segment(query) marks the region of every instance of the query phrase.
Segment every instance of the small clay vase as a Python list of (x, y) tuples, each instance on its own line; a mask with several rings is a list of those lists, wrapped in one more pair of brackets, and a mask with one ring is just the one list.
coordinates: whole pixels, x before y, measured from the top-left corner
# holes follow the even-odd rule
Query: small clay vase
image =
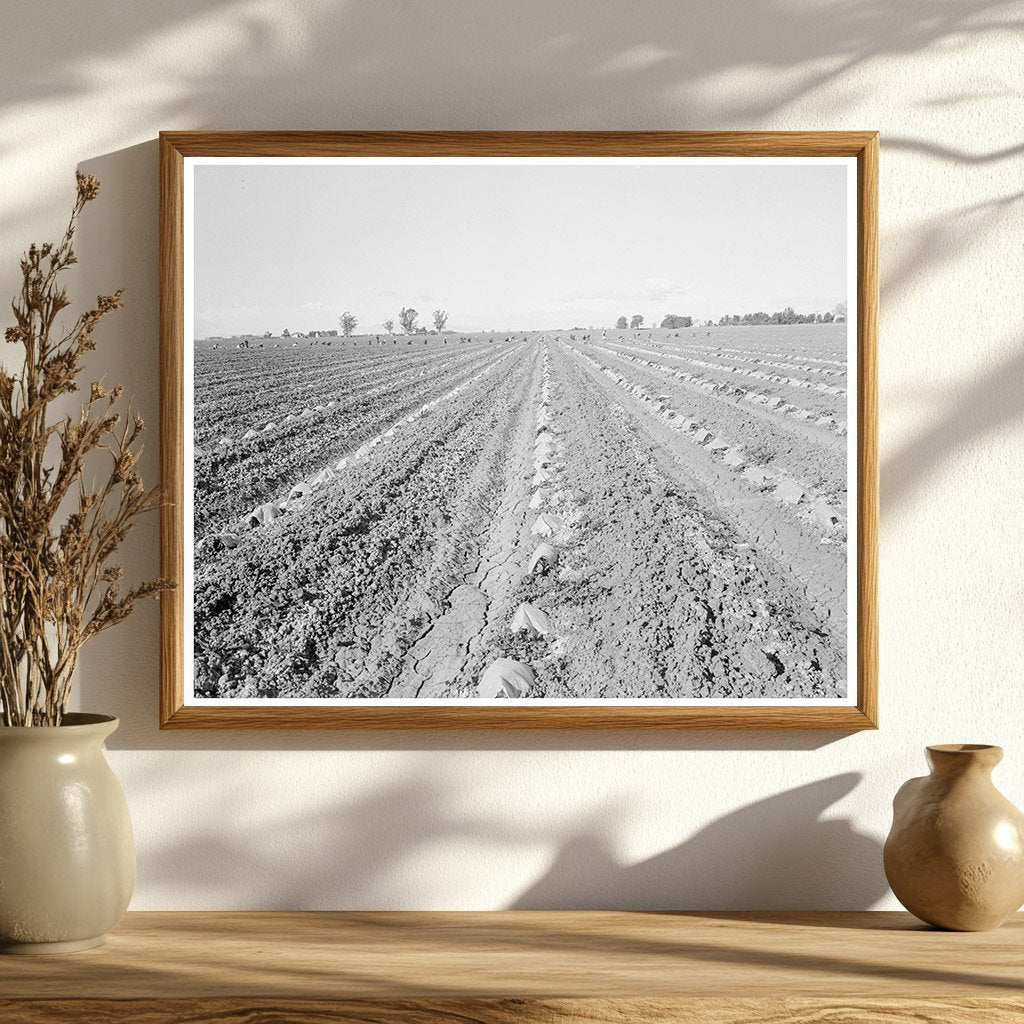
[(63, 953), (99, 946), (124, 913), (134, 888), (136, 863), (131, 824), (125, 796), (104, 755), (103, 742), (118, 726), (116, 717), (73, 713), (64, 715), (62, 726), (0, 727), (0, 953)]
[(884, 868), (890, 886), (902, 905), (921, 920), (940, 928), (962, 931), (981, 931), (996, 928), (1024, 904), (1024, 815), (995, 788), (990, 773), (1003, 757), (1002, 749), (993, 745), (950, 744), (926, 747), (932, 774), (907, 781), (894, 797), (893, 825), (884, 848)]

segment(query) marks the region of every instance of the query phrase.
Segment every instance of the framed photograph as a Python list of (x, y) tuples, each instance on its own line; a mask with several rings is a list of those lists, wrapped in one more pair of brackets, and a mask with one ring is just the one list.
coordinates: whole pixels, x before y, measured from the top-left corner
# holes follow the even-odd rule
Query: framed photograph
[(786, 728), (850, 730), (876, 727), (876, 459), (877, 133), (332, 133), (168, 132), (161, 135), (163, 573), (179, 585), (162, 596), (162, 727), (305, 728)]

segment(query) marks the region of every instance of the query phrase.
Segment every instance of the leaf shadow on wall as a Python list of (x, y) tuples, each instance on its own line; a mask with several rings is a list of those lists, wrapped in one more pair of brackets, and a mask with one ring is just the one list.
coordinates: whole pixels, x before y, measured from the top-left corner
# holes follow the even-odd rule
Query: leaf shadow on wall
[[(873, 0), (858, 4), (730, 0), (657, 0), (641, 7), (612, 3), (588, 5), (585, 19), (573, 0), (524, 0), (507, 6), (458, 0), (444, 9), (389, 0), (349, 0), (345, 3), (252, 4), (241, 0), (185, 0), (164, 4), (96, 0), (79, 14), (64, 4), (59, 33), (34, 3), (12, 6), (0, 42), (0, 91), (8, 118), (0, 154), (20, 161), (66, 159), (65, 144), (40, 106), (48, 103), (58, 117), (93, 121), (98, 153), (139, 136), (136, 128), (358, 129), (549, 128), (592, 126), (608, 129), (815, 127), (804, 120), (774, 125), (805, 99), (828, 91), (827, 126), (836, 126), (873, 85), (867, 73), (878, 58), (912, 59), (938, 46), (1011, 34), (1021, 28), (1014, 0), (933, 0), (928, 4), (896, 4)], [(37, 192), (30, 208), (0, 208), (0, 234), (10, 236), (24, 222), (35, 223), (46, 198)], [(27, 192), (34, 188), (31, 173), (22, 171)], [(102, 112), (129, 110), (108, 120)]]
[[(981, 443), (1006, 430), (1015, 428), (1024, 418), (1024, 335), (1010, 334), (991, 347), (1004, 355), (969, 377), (934, 387), (916, 397), (929, 403), (932, 411), (928, 421), (887, 451), (880, 464), (880, 502), (883, 521), (887, 512), (925, 495), (932, 476), (953, 460), (967, 456)], [(881, 305), (904, 298), (906, 291), (923, 287), (926, 281), (942, 273), (952, 274), (969, 249), (979, 246), (1006, 225), (1008, 217), (1019, 216), (1024, 190), (993, 197), (954, 211), (947, 210), (894, 237), (891, 256), (883, 252), (881, 276)], [(986, 153), (973, 153), (912, 138), (886, 137), (883, 142), (884, 151), (903, 151), (925, 155), (968, 170), (1015, 158), (1023, 151), (1020, 145)]]
[(970, 452), (981, 442), (1024, 421), (1024, 336), (1010, 340), (1008, 354), (970, 382), (950, 393), (936, 395), (935, 405), (940, 411), (926, 424), (889, 454), (882, 462), (880, 487), (882, 511), (901, 503), (923, 488), (927, 480), (949, 462)]
[[(979, 245), (998, 229), (1005, 225), (1006, 219), (1024, 199), (1023, 192), (993, 198), (953, 211), (946, 210), (918, 225), (915, 229), (895, 237), (894, 256), (884, 253), (881, 277), (882, 303), (892, 296), (896, 296), (914, 286), (921, 287), (928, 277), (933, 277), (945, 270), (950, 272), (963, 257), (967, 248)], [(883, 144), (886, 152), (893, 146), (887, 139)]]

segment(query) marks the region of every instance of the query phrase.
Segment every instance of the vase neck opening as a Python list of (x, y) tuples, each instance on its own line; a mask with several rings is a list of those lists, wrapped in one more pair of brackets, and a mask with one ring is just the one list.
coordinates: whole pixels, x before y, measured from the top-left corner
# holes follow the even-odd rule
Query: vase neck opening
[(17, 744), (37, 747), (43, 745), (63, 746), (80, 742), (95, 745), (97, 749), (118, 727), (119, 720), (113, 716), (75, 712), (65, 714), (59, 726), (44, 725), (0, 727), (0, 743), (7, 745)]
[(939, 744), (926, 747), (927, 758), (933, 774), (950, 775), (959, 775), (969, 772), (978, 772), (989, 773), (1003, 758), (1003, 750), (999, 746), (984, 744)]

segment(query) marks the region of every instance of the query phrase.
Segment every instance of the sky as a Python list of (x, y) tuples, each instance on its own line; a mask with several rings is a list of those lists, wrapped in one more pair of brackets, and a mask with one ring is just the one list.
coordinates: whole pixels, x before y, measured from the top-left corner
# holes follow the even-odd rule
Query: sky
[(434, 308), (447, 310), (449, 330), (557, 329), (612, 326), (620, 315), (642, 314), (648, 324), (670, 313), (717, 320), (721, 315), (793, 307), (798, 311), (825, 311), (846, 300), (846, 166), (822, 163), (620, 164), (358, 164), (340, 159), (327, 165), (250, 163), (195, 166), (194, 187), (194, 336), (337, 329), (340, 312), (349, 310), (359, 318), (357, 333), (376, 332), (404, 306), (413, 306), (428, 327)]

